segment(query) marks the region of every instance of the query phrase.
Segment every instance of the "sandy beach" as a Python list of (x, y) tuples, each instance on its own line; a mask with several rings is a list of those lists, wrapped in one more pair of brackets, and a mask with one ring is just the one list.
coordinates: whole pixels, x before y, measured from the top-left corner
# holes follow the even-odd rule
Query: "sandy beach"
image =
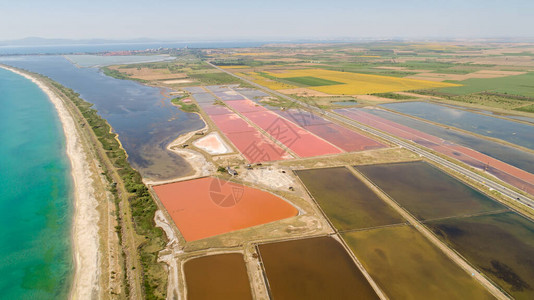
[(76, 129), (75, 122), (61, 99), (57, 96), (42, 82), (30, 75), (8, 67), (0, 66), (5, 69), (20, 75), (32, 81), (46, 94), (56, 109), (63, 128), (66, 144), (66, 152), (70, 162), (73, 182), (74, 209), (72, 223), (72, 240), (74, 267), (74, 276), (72, 283), (70, 299), (87, 299), (99, 296), (100, 291), (99, 280), (100, 275), (99, 260), (99, 215), (97, 209), (98, 204), (93, 187), (92, 173), (87, 162), (87, 156), (81, 144), (80, 137)]

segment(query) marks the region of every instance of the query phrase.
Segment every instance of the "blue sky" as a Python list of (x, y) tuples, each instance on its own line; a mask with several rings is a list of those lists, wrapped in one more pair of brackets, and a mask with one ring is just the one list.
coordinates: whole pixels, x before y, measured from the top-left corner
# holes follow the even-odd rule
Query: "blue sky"
[(534, 37), (534, 1), (523, 0), (449, 1), (427, 0), (414, 0), (394, 1), (390, 0), (316, 1), (266, 0), (262, 1), (166, 0), (143, 1), (139, 0), (97, 0), (91, 1), (67, 0), (0, 0), (0, 40), (13, 39), (35, 36), (50, 38), (98, 38), (127, 39), (143, 37), (163, 39), (267, 38), (388, 38), (393, 37), (416, 38), (441, 38), (506, 37)]

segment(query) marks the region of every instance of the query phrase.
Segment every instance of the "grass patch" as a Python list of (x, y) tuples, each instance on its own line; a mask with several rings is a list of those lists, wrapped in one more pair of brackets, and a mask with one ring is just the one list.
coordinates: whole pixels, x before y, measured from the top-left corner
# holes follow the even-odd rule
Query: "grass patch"
[(190, 104), (184, 103), (180, 101), (177, 105), (179, 106), (182, 111), (190, 113), (199, 112), (199, 109), (197, 105), (193, 103)]
[(523, 106), (515, 109), (515, 110), (527, 112), (534, 113), (534, 104), (530, 104), (532, 105)]
[(189, 92), (178, 97), (171, 99), (171, 103), (179, 107), (182, 111), (191, 113), (198, 112), (199, 112), (199, 110), (198, 106), (194, 103), (186, 103), (181, 100), (183, 100), (189, 97), (191, 97), (190, 96)]

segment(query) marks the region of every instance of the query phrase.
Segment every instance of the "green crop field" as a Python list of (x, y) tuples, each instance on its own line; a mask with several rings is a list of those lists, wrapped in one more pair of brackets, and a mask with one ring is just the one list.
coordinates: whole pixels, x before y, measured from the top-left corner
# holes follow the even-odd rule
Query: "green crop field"
[(457, 95), (462, 95), (474, 93), (485, 92), (504, 94), (517, 95), (534, 98), (534, 73), (529, 73), (525, 74), (498, 78), (478, 79), (468, 79), (460, 82), (463, 86), (441, 88), (437, 90), (440, 92)]
[(309, 86), (325, 86), (332, 85), (345, 84), (343, 83), (319, 78), (310, 76), (300, 76), (302, 77), (297, 77), (283, 78), (287, 81), (293, 82), (294, 83), (301, 84)]
[(193, 73), (189, 74), (191, 78), (193, 78), (199, 81), (204, 84), (208, 85), (227, 84), (239, 83), (241, 82), (237, 79), (225, 73), (221, 72), (216, 72), (212, 73)]

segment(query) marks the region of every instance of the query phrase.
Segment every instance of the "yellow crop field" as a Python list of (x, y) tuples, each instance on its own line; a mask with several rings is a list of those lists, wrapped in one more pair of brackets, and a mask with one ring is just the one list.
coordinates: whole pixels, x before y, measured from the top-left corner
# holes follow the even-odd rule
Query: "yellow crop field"
[(431, 81), (385, 76), (364, 74), (317, 69), (299, 69), (278, 73), (267, 73), (270, 75), (278, 78), (309, 77), (313, 77), (331, 81), (344, 83), (340, 84), (317, 86), (309, 86), (307, 88), (333, 95), (357, 95), (392, 92), (431, 88), (459, 86), (455, 84)]
[(269, 79), (262, 76), (255, 72), (251, 72), (242, 74), (240, 75), (246, 75), (244, 76), (251, 78), (253, 82), (257, 83), (270, 89), (275, 90), (290, 89), (297, 88), (297, 86), (295, 86)]

